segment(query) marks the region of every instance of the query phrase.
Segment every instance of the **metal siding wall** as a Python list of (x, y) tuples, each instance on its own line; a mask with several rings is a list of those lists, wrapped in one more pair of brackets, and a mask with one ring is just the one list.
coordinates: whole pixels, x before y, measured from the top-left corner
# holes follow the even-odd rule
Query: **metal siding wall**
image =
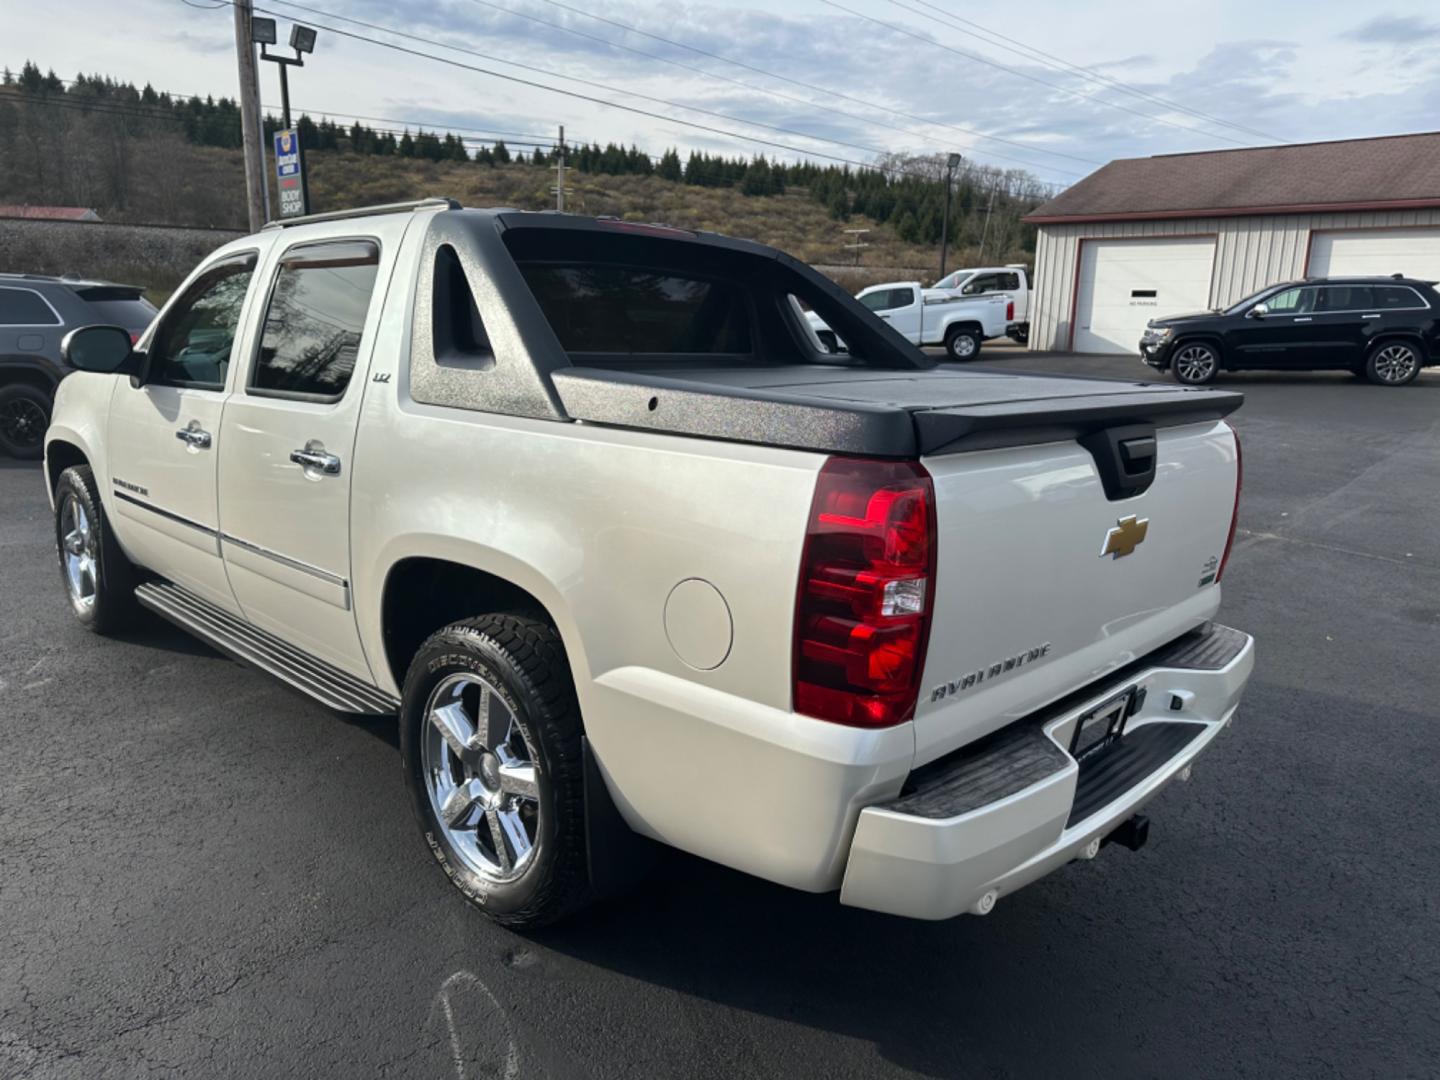
[(1270, 284), (1304, 276), (1312, 231), (1440, 225), (1440, 209), (1413, 211), (1252, 216), (1229, 218), (1197, 218), (1045, 225), (1039, 226), (1035, 273), (1036, 295), (1032, 297), (1030, 350), (1068, 349), (1076, 281), (1076, 255), (1081, 239), (1208, 234), (1218, 235), (1211, 290), (1211, 302), (1215, 307), (1227, 305)]

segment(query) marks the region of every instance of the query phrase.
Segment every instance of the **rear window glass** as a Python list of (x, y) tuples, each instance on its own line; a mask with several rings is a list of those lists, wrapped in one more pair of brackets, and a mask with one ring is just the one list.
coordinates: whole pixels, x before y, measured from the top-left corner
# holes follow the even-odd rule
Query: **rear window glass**
[(140, 331), (146, 328), (155, 316), (156, 308), (144, 299), (126, 299), (91, 301), (87, 302), (98, 324), (117, 325), (132, 331)]
[(54, 311), (38, 293), (28, 289), (0, 288), (0, 325), (18, 325), (25, 326), (48, 325), (58, 325), (60, 320)]
[(740, 354), (752, 351), (750, 319), (744, 295), (734, 282), (689, 275), (669, 270), (596, 263), (521, 263), (522, 274), (566, 352), (637, 354)]
[(1426, 306), (1417, 292), (1410, 288), (1399, 286), (1383, 286), (1374, 288), (1375, 305), (1383, 309), (1421, 308)]
[(1373, 307), (1372, 290), (1369, 286), (1349, 285), (1351, 286), (1329, 286), (1319, 290), (1319, 298), (1316, 310), (1323, 312), (1352, 312)]
[(258, 359), (251, 382), (252, 390), (275, 394), (333, 399), (344, 393), (354, 368), (378, 270), (379, 247), (371, 241), (346, 241), (300, 245), (284, 253), (270, 296)]

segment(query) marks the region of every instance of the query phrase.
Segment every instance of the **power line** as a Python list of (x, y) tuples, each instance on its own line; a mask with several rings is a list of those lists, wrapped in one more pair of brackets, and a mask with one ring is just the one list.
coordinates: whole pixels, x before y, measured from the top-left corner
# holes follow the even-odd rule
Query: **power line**
[[(853, 10), (833, 0), (820, 0), (825, 4), (852, 16), (970, 60), (1005, 72), (1090, 103), (1101, 105), (1135, 115), (1149, 122), (1163, 124), (1195, 134), (1204, 134), (1243, 146), (1249, 144), (1229, 136), (1199, 131), (1195, 128), (1133, 109), (1122, 104), (1088, 96), (1071, 89), (1005, 65), (978, 54), (959, 49), (899, 25)], [(924, 17), (925, 13), (907, 9)]]
[[(930, 179), (925, 173), (914, 170), (865, 162), (825, 152), (804, 149), (791, 145), (650, 111), (485, 68), (339, 28), (322, 24), (321, 28), (342, 37), (365, 42), (395, 51), (572, 98), (740, 141), (776, 148), (801, 158), (814, 157), (854, 166), (859, 169), (914, 176)], [(280, 0), (294, 7), (350, 22), (359, 21)], [(257, 11), (282, 17), (288, 13), (257, 7)], [(415, 36), (378, 26), (381, 31), (404, 37)], [(459, 46), (442, 46), (456, 51), (471, 52)], [(535, 69), (510, 61), (500, 61), (529, 70)], [(808, 135), (802, 137), (824, 142), (831, 141)], [(678, 108), (691, 108), (666, 102)]]
[[(980, 39), (1027, 59), (1037, 60), (1046, 66), (1058, 71), (1068, 69), (1086, 79), (1094, 81), (1137, 97), (1196, 117), (1203, 120), (1275, 142), (1283, 142), (1280, 138), (1202, 111), (1173, 100), (1152, 93), (1084, 66), (1079, 65), (952, 13), (926, 0), (912, 0), (949, 22), (969, 27), (971, 36), (978, 32), (990, 37)], [(1005, 41), (1016, 49), (1000, 43)]]
[[(757, 93), (802, 105), (809, 109), (833, 114), (860, 123), (874, 126), (924, 139), (932, 138), (923, 132), (869, 118), (776, 90), (759, 86), (612, 40), (486, 0), (470, 0), (475, 4), (536, 23), (543, 26), (592, 41), (711, 79), (739, 87), (751, 93)], [(1063, 175), (1074, 176), (1051, 167), (989, 150), (988, 155), (1038, 169), (1059, 172)], [(1088, 164), (1099, 165), (1103, 162), (1075, 158)]]
[(920, 123), (945, 128), (973, 137), (1001, 143), (1036, 153), (1071, 159), (1085, 164), (1100, 165), (1104, 163), (1062, 152), (1034, 146), (1020, 141), (989, 134), (946, 122), (913, 114), (888, 106), (884, 106), (840, 92), (766, 70), (757, 66), (659, 35), (623, 22), (574, 7), (559, 0), (542, 0), (553, 6), (680, 49), (741, 68), (772, 79), (807, 89), (817, 93), (855, 103), (877, 111), (886, 112)]
[[(836, 139), (692, 105), (688, 105), (541, 67), (503, 58), (458, 45), (447, 44), (433, 39), (312, 7), (290, 0), (273, 0), (285, 6), (426, 44), (477, 57), (482, 59), (565, 80), (612, 93), (616, 93), (672, 108), (693, 112), (813, 141), (882, 156), (889, 152), (882, 148)], [(398, 46), (327, 27), (332, 32), (392, 47)], [(532, 86), (584, 98), (585, 96), (551, 86), (530, 82)], [(474, 70), (523, 83), (527, 81), (474, 67)], [(587, 99), (618, 108), (629, 108), (611, 101)], [(285, 15), (273, 10), (256, 7), (268, 14)], [(683, 122), (671, 117), (658, 116), (671, 122)], [(751, 139), (762, 144), (766, 140)], [(838, 157), (833, 160), (846, 160)]]

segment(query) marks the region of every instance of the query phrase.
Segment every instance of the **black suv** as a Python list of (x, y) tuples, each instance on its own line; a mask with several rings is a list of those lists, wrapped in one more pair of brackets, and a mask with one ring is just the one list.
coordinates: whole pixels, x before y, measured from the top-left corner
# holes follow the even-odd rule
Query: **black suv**
[(1262, 369), (1295, 370), (1348, 369), (1380, 385), (1401, 386), (1414, 380), (1423, 366), (1440, 364), (1440, 297), (1430, 283), (1400, 276), (1312, 279), (1269, 286), (1224, 310), (1152, 319), (1140, 340), (1141, 359), (1160, 370), (1169, 368), (1178, 382), (1195, 385), (1211, 382), (1221, 370)]
[(79, 278), (31, 274), (0, 273), (0, 452), (24, 459), (40, 459), (56, 386), (69, 370), (61, 358), (61, 341), (68, 331), (84, 325), (107, 324), (125, 327), (135, 341), (157, 311), (143, 296), (142, 287)]

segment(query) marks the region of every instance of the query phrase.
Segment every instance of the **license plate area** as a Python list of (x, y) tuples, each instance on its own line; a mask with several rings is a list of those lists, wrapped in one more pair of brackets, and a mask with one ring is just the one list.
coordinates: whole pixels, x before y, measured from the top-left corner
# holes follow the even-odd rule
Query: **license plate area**
[(1126, 722), (1135, 709), (1137, 688), (1133, 686), (1125, 689), (1079, 719), (1072, 733), (1069, 750), (1072, 757), (1078, 762), (1099, 752), (1123, 738)]

